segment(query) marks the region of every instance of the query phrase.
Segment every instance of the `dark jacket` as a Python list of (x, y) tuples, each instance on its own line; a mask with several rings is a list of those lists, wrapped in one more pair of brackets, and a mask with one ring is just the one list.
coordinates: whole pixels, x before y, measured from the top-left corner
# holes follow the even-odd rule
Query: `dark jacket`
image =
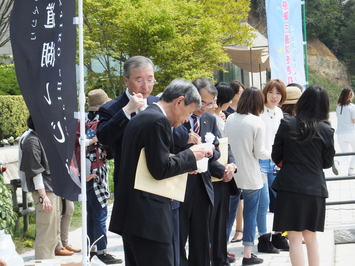
[[(113, 147), (115, 168), (114, 175), (114, 182), (116, 187), (120, 165), (122, 141), (122, 137), (125, 129), (127, 125), (130, 120), (126, 116), (122, 108), (128, 104), (129, 100), (125, 91), (121, 95), (110, 101), (106, 103), (99, 108), (99, 119), (100, 121), (98, 127), (97, 136), (100, 143), (104, 145)], [(152, 96), (148, 96), (147, 101), (148, 106), (154, 102), (158, 102), (159, 98)], [(136, 114), (134, 113), (130, 115), (133, 117)]]
[(24, 141), (21, 145), (22, 153), (22, 160), (20, 170), (24, 172), (26, 177), (26, 181), (27, 187), (29, 192), (32, 192), (36, 190), (34, 184), (33, 179), (37, 174), (42, 174), (43, 182), (45, 187), (45, 191), (53, 191), (51, 178), (50, 175), (49, 165), (45, 151), (38, 136), (33, 131), (27, 135)]
[(121, 165), (117, 182), (114, 204), (109, 229), (111, 231), (120, 234), (125, 233), (155, 241), (166, 243), (171, 243), (173, 238), (173, 220), (171, 204), (171, 199), (134, 189), (136, 169), (141, 150), (144, 146), (147, 162), (147, 166), (151, 174), (155, 179), (159, 180), (167, 178), (183, 173), (193, 171), (197, 169), (195, 157), (193, 153), (190, 149), (185, 150), (169, 158), (173, 143), (173, 138), (170, 124), (167, 118), (158, 106), (153, 104), (144, 111), (131, 119), (126, 128), (122, 140), (122, 156), (119, 164)]
[[(211, 163), (219, 159), (220, 155), (220, 152), (218, 148), (219, 142), (217, 136), (220, 134), (217, 126), (215, 117), (208, 113), (203, 113), (200, 118), (200, 132), (199, 134), (203, 143), (205, 143), (205, 137), (206, 133), (210, 132), (216, 136), (214, 143), (216, 148), (213, 153), (213, 156), (208, 161), (209, 168)], [(210, 200), (212, 205), (214, 204), (214, 194), (213, 187), (211, 179), (211, 174), (208, 170), (207, 172), (196, 174), (198, 175), (189, 175), (187, 183), (187, 187), (186, 191), (185, 200), (186, 202), (186, 197), (191, 197), (190, 192), (194, 186), (196, 182), (196, 178), (202, 178), (206, 192)], [(179, 149), (182, 150), (189, 148), (192, 144), (187, 144), (187, 146), (183, 137), (183, 132), (189, 132), (191, 128), (190, 120), (174, 130), (174, 134), (175, 150), (178, 151)]]
[(301, 146), (292, 136), (291, 132), (298, 132), (299, 125), (296, 117), (291, 117), (286, 119), (282, 119), (280, 126), (276, 134), (271, 156), (273, 161), (277, 164), (282, 161), (282, 167), (271, 187), (277, 191), (284, 191), (300, 193), (323, 197), (328, 197), (328, 193), (323, 169), (331, 167), (333, 162), (333, 158), (335, 153), (334, 144), (334, 129), (329, 125), (320, 121), (318, 123), (318, 130), (314, 138), (310, 144)]

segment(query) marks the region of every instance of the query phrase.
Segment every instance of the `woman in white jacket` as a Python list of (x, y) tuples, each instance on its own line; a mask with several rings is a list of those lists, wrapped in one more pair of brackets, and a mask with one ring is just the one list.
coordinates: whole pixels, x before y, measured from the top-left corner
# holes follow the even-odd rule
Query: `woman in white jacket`
[(264, 175), (261, 173), (258, 159), (271, 159), (271, 151), (265, 149), (265, 123), (259, 118), (259, 114), (263, 112), (264, 108), (264, 97), (261, 91), (253, 86), (245, 90), (242, 95), (238, 104), (237, 112), (228, 116), (225, 127), (225, 135), (229, 140), (233, 154), (235, 154), (235, 158), (238, 170), (235, 176), (237, 184), (240, 189), (244, 199), (244, 209), (243, 213), (244, 221), (244, 231), (243, 238), (244, 252), (243, 265), (250, 265), (263, 263), (263, 259), (259, 258), (251, 253), (254, 242), (256, 227), (256, 221), (261, 189), (266, 181)]
[[(338, 104), (336, 109), (337, 123), (337, 130), (336, 128), (337, 139), (341, 152), (346, 153), (355, 151), (355, 105), (351, 103), (354, 97), (354, 91), (350, 88), (344, 88), (341, 93), (338, 100)], [(338, 175), (338, 168), (341, 162), (345, 161), (348, 158), (343, 156), (335, 159), (332, 169), (334, 174)], [(348, 170), (348, 175), (355, 175), (355, 156), (352, 156)]]

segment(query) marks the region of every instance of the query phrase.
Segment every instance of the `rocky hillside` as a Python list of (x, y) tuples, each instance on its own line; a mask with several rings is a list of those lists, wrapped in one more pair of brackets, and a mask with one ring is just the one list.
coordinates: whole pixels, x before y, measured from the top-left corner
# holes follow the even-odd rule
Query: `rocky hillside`
[(320, 75), (328, 78), (332, 81), (344, 87), (350, 86), (350, 82), (347, 75), (347, 71), (346, 67), (342, 64), (324, 44), (318, 40), (308, 41), (307, 49), (308, 55), (309, 69), (316, 71)]
[[(340, 87), (345, 87), (350, 86), (350, 81), (347, 72), (346, 68), (323, 43), (318, 40), (308, 40), (307, 46), (308, 56), (309, 69), (314, 71), (320, 75), (328, 78), (335, 83), (340, 85)], [(257, 13), (252, 10), (249, 12), (248, 23), (255, 28), (262, 34), (267, 37), (267, 33), (266, 24), (265, 18), (261, 18), (257, 16)]]

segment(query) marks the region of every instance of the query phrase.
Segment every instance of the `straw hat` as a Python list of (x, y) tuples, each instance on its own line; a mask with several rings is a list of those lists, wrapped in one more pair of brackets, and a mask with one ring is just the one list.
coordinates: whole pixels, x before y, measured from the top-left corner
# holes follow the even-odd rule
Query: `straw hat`
[(286, 87), (286, 99), (283, 105), (292, 104), (296, 104), (302, 93), (301, 91), (298, 87), (294, 86), (288, 86), (290, 87)]
[(88, 104), (89, 106), (88, 111), (98, 111), (99, 107), (105, 103), (111, 100), (107, 95), (102, 89), (97, 89), (90, 91), (88, 94)]

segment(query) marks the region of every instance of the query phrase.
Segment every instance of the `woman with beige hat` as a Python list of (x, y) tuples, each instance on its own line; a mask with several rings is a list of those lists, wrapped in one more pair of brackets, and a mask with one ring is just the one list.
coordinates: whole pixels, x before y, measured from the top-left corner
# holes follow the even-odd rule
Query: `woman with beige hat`
[[(87, 181), (87, 231), (90, 243), (92, 243), (97, 240), (96, 245), (96, 252), (93, 248), (90, 252), (90, 260), (95, 254), (104, 264), (113, 264), (122, 263), (122, 259), (117, 259), (106, 252), (107, 244), (107, 231), (106, 227), (107, 211), (107, 201), (110, 196), (108, 188), (108, 180), (106, 163), (109, 152), (108, 148), (99, 143), (96, 134), (96, 128), (89, 128), (86, 133), (87, 137), (87, 150), (89, 150), (86, 157), (91, 163), (91, 168), (87, 167), (88, 174)], [(88, 119), (86, 122), (90, 124), (99, 120), (98, 110), (101, 105), (111, 100), (102, 89), (96, 89), (88, 92)]]
[(289, 86), (289, 84), (286, 88), (286, 99), (281, 108), (284, 114), (284, 117), (294, 116), (295, 114), (295, 107), (298, 100), (301, 97), (302, 93), (300, 88), (296, 86)]

